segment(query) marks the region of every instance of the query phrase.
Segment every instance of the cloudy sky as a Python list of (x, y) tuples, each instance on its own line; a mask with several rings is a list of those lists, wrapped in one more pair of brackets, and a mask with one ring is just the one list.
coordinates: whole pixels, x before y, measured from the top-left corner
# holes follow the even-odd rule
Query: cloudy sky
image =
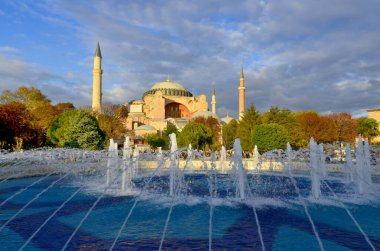
[(165, 80), (168, 73), (172, 80), (180, 83), (195, 95), (207, 94), (209, 102), (213, 83), (216, 87), (218, 115), (224, 117), (227, 111), (233, 116), (237, 116), (237, 87), (239, 79), (240, 65), (244, 66), (246, 81), (246, 104), (254, 103), (261, 113), (273, 105), (294, 110), (314, 109), (322, 113), (339, 112), (348, 112), (356, 116), (366, 115), (366, 109), (380, 108), (380, 0), (316, 0), (208, 1), (79, 1), (75, 0), (49, 1), (18, 1), (6, 0), (0, 2), (0, 91), (7, 89), (15, 90), (21, 85), (37, 87), (55, 103), (71, 101), (77, 106), (87, 106), (91, 105), (92, 75), (92, 61), (97, 41), (100, 42), (103, 58), (104, 102), (123, 103), (132, 99), (140, 99), (143, 93), (155, 83)]

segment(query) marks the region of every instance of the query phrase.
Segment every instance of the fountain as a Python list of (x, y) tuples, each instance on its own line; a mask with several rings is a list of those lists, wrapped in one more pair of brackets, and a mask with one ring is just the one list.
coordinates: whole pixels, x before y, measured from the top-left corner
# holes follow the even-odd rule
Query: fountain
[(1, 152), (0, 157), (0, 235), (3, 250), (181, 250), (380, 250), (380, 230), (379, 226), (380, 200), (379, 192), (380, 188), (379, 167), (371, 162), (371, 150), (369, 144), (360, 137), (353, 156), (349, 144), (345, 150), (345, 163), (326, 163), (324, 150), (330, 146), (318, 144), (312, 138), (308, 149), (293, 150), (288, 143), (285, 151), (275, 151), (259, 154), (255, 146), (252, 159), (243, 159), (239, 138), (235, 140), (231, 157), (227, 158), (226, 149), (222, 147), (219, 160), (214, 152), (209, 159), (190, 146), (179, 150), (175, 134), (170, 134), (170, 151), (158, 150), (156, 154), (139, 153), (138, 147), (131, 147), (128, 136), (125, 140), (121, 156), (118, 155), (117, 144), (111, 140), (108, 151), (86, 151), (75, 149), (38, 149), (21, 153)]

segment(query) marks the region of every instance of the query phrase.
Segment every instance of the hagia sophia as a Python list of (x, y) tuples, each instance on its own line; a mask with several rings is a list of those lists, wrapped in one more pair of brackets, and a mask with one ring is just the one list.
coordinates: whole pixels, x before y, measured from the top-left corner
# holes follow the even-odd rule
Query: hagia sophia
[[(180, 84), (173, 81), (168, 77), (165, 81), (154, 84), (151, 88), (144, 93), (142, 99), (134, 100), (124, 103), (128, 111), (128, 116), (125, 123), (127, 130), (133, 131), (136, 136), (142, 136), (146, 134), (154, 133), (165, 130), (169, 124), (175, 125), (180, 131), (191, 119), (202, 116), (206, 118), (210, 116), (216, 118), (221, 124), (230, 122), (234, 118), (227, 116), (220, 119), (216, 113), (216, 97), (215, 88), (213, 88), (211, 100), (211, 110), (210, 112), (206, 94), (195, 96)], [(93, 82), (92, 108), (94, 112), (101, 113), (102, 97), (102, 57), (100, 47), (98, 42), (94, 57)], [(238, 90), (239, 94), (239, 119), (244, 115), (244, 107), (245, 91), (243, 67), (241, 70)]]

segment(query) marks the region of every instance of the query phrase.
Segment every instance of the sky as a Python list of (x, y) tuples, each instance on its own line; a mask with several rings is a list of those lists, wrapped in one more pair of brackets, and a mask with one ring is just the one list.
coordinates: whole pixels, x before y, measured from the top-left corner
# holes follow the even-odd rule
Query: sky
[(0, 4), (0, 91), (15, 90), (22, 85), (40, 89), (54, 104), (60, 102), (72, 102), (76, 107), (91, 106), (93, 58), (97, 42), (99, 41), (103, 58), (103, 102), (118, 104), (142, 98), (143, 93), (156, 83), (165, 80), (169, 74), (170, 79), (181, 84), (195, 95), (206, 94), (210, 110), (212, 88), (215, 84), (217, 113), (221, 117), (228, 115), (236, 117), (238, 112), (238, 89), (240, 66), (244, 67), (247, 107), (252, 103), (261, 112), (265, 112), (272, 106), (285, 107), (294, 111), (303, 110), (315, 110), (321, 113), (347, 112), (356, 117), (367, 115), (366, 110), (380, 108), (380, 0), (290, 0), (232, 1), (228, 0), (162, 1), (121, 1), (117, 0), (99, 1), (55, 0), (25, 1), (2, 0)]

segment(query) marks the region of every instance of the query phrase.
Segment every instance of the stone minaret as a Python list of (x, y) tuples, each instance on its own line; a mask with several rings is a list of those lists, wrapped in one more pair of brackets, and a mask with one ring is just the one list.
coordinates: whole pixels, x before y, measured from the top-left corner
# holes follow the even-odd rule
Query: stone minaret
[(215, 90), (215, 86), (213, 86), (213, 90), (211, 102), (212, 106), (212, 113), (216, 114), (216, 101)]
[(243, 67), (242, 65), (241, 69), (239, 85), (238, 89), (239, 95), (239, 120), (241, 120), (244, 114), (245, 110), (245, 91), (244, 78)]
[(102, 72), (103, 74), (101, 63), (102, 59), (100, 47), (98, 42), (94, 57), (93, 78), (93, 87), (92, 106), (92, 110), (97, 113), (101, 113), (102, 95)]

